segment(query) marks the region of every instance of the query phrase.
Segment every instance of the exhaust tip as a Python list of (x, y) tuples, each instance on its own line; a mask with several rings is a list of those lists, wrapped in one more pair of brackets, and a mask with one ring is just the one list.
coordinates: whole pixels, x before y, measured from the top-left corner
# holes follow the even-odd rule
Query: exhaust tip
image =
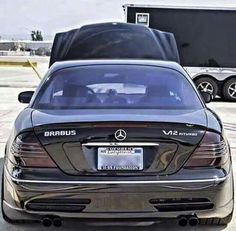
[(52, 220), (50, 218), (46, 217), (42, 219), (42, 223), (44, 227), (50, 227), (52, 224)]
[(186, 217), (182, 216), (179, 218), (178, 224), (180, 224), (178, 225), (182, 227), (187, 226), (188, 223), (188, 219)]
[(190, 217), (189, 220), (189, 225), (192, 226), (197, 226), (199, 223), (199, 221), (197, 217)]
[(60, 227), (62, 224), (62, 222), (60, 218), (55, 218), (54, 217), (53, 222), (54, 227)]
[(188, 222), (187, 218), (182, 216), (182, 217), (179, 218), (178, 222), (179, 226), (183, 227), (187, 226)]

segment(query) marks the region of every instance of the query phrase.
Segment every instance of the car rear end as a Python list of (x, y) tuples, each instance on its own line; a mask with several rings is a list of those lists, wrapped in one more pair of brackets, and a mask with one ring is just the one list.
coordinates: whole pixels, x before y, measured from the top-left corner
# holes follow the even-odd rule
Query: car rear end
[[(150, 81), (148, 92), (143, 90), (144, 83), (131, 80), (126, 76), (125, 90), (132, 89), (132, 94), (124, 94), (124, 89), (117, 85), (118, 94), (114, 102), (122, 97), (129, 97), (126, 102), (120, 100), (115, 104), (102, 97), (113, 97), (108, 95), (110, 91), (104, 96), (101, 88), (105, 88), (105, 81), (99, 82), (100, 86), (93, 86), (93, 89), (99, 97), (99, 102), (93, 97), (89, 96), (89, 101), (81, 108), (82, 100), (79, 108), (74, 108), (74, 103), (65, 109), (65, 100), (60, 98), (50, 104), (50, 109), (46, 96), (40, 93), (40, 99), (46, 100), (28, 109), (33, 128), (24, 129), (12, 137), (7, 146), (4, 170), (4, 194), (3, 209), (6, 216), (14, 220), (42, 220), (46, 226), (52, 222), (57, 225), (58, 219), (69, 218), (75, 218), (88, 223), (110, 221), (117, 222), (121, 221), (134, 222), (157, 222), (163, 219), (178, 219), (180, 225), (197, 225), (198, 219), (217, 218), (224, 218), (231, 214), (233, 207), (233, 189), (230, 150), (219, 123), (213, 114), (203, 107), (198, 95), (193, 91), (191, 100), (195, 101), (194, 108), (188, 104), (179, 90), (180, 85), (176, 88), (170, 84), (172, 88), (169, 92), (168, 101), (164, 98), (159, 100), (159, 106), (150, 104), (151, 100), (149, 95), (148, 102), (146, 98), (150, 91)], [(114, 86), (123, 78), (117, 76), (114, 68), (103, 74)], [(168, 106), (178, 105), (182, 98), (182, 103), (176, 108), (163, 108), (164, 101), (174, 103)], [(54, 98), (63, 97), (63, 89), (59, 92), (55, 87)], [(100, 108), (93, 109), (95, 101)], [(52, 86), (62, 86), (55, 82)], [(138, 100), (140, 108), (136, 104), (135, 100)], [(20, 115), (18, 119), (23, 119), (24, 115)], [(161, 77), (158, 83), (162, 83)], [(87, 86), (92, 86), (89, 82)]]

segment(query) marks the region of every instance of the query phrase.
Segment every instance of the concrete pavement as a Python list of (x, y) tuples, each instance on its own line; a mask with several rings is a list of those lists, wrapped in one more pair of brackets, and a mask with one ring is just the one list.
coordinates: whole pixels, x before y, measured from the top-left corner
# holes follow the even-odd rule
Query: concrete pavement
[[(37, 86), (40, 81), (33, 69), (29, 67), (13, 66), (12, 67), (6, 66), (1, 66), (0, 69), (0, 87), (24, 87), (28, 88), (29, 87), (33, 87)], [(38, 65), (37, 68), (39, 72), (42, 76), (44, 75), (48, 68), (49, 58), (47, 57), (40, 57), (34, 56), (24, 57), (1, 57), (0, 55), (0, 61), (27, 61), (28, 59), (32, 62), (37, 62)]]

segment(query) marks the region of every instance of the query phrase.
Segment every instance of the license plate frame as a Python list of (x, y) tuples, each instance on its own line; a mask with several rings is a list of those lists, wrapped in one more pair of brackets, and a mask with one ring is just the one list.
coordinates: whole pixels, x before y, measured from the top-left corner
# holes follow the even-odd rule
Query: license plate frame
[(141, 147), (98, 147), (97, 150), (97, 170), (102, 171), (142, 171), (143, 169), (143, 148)]

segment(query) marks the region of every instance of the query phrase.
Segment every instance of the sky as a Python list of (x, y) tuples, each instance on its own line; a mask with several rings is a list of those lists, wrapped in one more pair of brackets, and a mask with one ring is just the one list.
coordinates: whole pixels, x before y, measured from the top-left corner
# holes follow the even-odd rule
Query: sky
[(213, 6), (236, 7), (236, 0), (0, 0), (0, 37), (3, 39), (30, 39), (30, 32), (33, 30), (41, 30), (44, 36), (44, 39), (52, 39), (56, 32), (69, 30), (70, 29), (77, 28), (83, 25), (91, 23), (108, 22), (112, 22), (114, 21), (121, 22), (125, 21), (124, 13), (122, 7), (123, 4), (132, 3), (159, 5), (172, 5), (195, 6)]

